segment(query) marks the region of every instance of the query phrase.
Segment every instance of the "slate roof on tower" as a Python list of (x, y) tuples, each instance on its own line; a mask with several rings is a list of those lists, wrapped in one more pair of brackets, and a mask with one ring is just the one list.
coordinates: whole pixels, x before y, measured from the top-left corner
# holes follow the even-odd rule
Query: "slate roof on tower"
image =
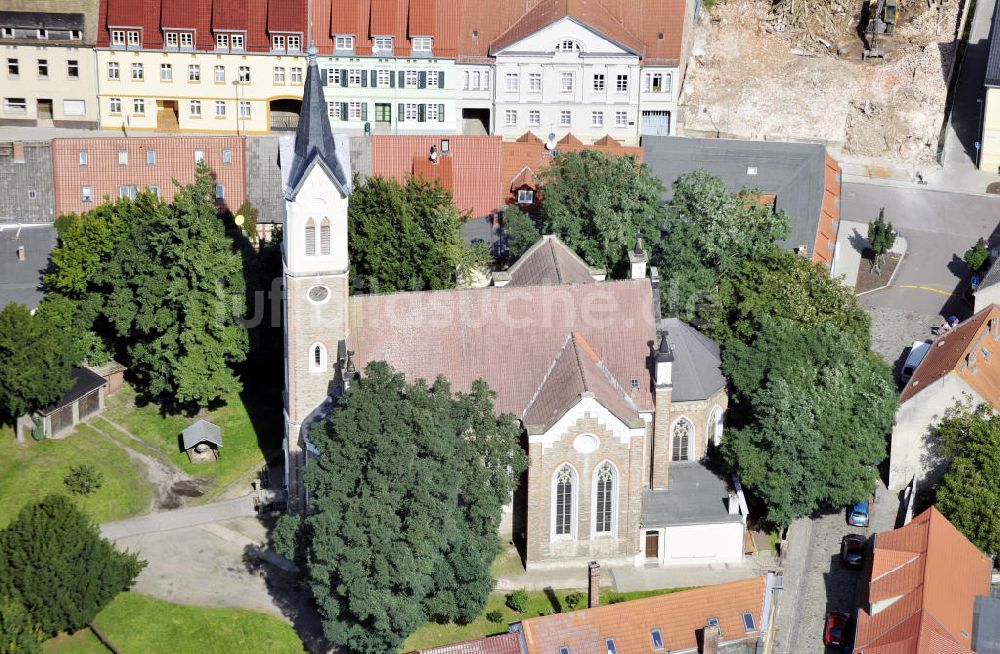
[(716, 343), (686, 323), (676, 318), (668, 318), (661, 321), (660, 327), (667, 332), (664, 337), (671, 344), (674, 357), (672, 372), (673, 391), (672, 400), (676, 402), (708, 399), (727, 384), (721, 370), (720, 348)]
[(290, 199), (294, 197), (309, 168), (315, 163), (323, 166), (345, 194), (350, 194), (352, 181), (341, 164), (328, 117), (327, 103), (323, 91), (314, 48), (310, 48), (309, 61), (298, 125), (294, 142), (294, 158), (286, 183), (286, 196)]

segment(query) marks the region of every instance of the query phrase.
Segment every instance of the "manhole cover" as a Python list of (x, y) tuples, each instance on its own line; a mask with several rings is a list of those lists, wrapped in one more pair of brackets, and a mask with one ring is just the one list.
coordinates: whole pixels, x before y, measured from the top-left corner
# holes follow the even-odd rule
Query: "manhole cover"
[(1000, 194), (1000, 182), (993, 182), (988, 185), (985, 192), (992, 194)]

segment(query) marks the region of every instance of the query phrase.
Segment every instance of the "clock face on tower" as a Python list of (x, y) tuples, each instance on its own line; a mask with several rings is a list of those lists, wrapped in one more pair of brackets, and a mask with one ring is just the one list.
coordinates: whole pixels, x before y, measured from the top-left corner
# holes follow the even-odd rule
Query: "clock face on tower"
[(315, 303), (324, 303), (329, 297), (329, 290), (327, 287), (318, 285), (309, 289), (308, 296), (311, 301)]

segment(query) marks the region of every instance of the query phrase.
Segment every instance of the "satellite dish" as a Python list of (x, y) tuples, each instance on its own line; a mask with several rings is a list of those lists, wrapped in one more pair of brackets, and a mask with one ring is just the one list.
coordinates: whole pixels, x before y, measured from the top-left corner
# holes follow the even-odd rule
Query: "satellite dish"
[(545, 146), (547, 150), (553, 150), (556, 145), (556, 133), (549, 133), (547, 142), (546, 142)]
[(234, 221), (237, 226), (241, 226), (244, 224), (245, 220), (244, 215), (240, 214), (235, 217)]

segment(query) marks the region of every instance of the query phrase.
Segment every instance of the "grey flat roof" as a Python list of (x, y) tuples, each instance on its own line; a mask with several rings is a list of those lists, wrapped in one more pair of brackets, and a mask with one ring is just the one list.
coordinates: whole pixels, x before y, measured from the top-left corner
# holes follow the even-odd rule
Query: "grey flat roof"
[(977, 654), (1000, 654), (1000, 598), (980, 596), (975, 599), (973, 623), (972, 648)]
[[(57, 241), (57, 232), (53, 226), (28, 226), (21, 228), (19, 234), (17, 226), (5, 226), (0, 233), (0, 309), (10, 303), (20, 303), (31, 309), (35, 308), (44, 296), (41, 285), (42, 272), (49, 266), (49, 256)], [(22, 261), (17, 258), (17, 249), (23, 246), (26, 260)]]
[[(729, 191), (735, 193), (744, 188), (756, 188), (764, 195), (776, 195), (776, 209), (784, 210), (790, 218), (791, 230), (790, 237), (780, 244), (791, 249), (804, 244), (812, 253), (816, 240), (825, 189), (826, 151), (822, 144), (704, 138), (652, 136), (643, 136), (642, 143), (646, 162), (665, 187), (663, 201), (672, 199), (674, 181), (682, 174), (704, 169), (723, 179)], [(749, 169), (755, 169), (757, 174), (748, 174)]]
[(645, 489), (643, 493), (642, 522), (644, 527), (658, 527), (682, 525), (738, 522), (742, 520), (741, 515), (730, 515), (726, 505), (729, 489), (725, 481), (699, 462), (671, 462), (669, 472), (667, 490)]
[(0, 11), (0, 26), (33, 29), (74, 30), (84, 30), (84, 13), (43, 12), (25, 11)]

